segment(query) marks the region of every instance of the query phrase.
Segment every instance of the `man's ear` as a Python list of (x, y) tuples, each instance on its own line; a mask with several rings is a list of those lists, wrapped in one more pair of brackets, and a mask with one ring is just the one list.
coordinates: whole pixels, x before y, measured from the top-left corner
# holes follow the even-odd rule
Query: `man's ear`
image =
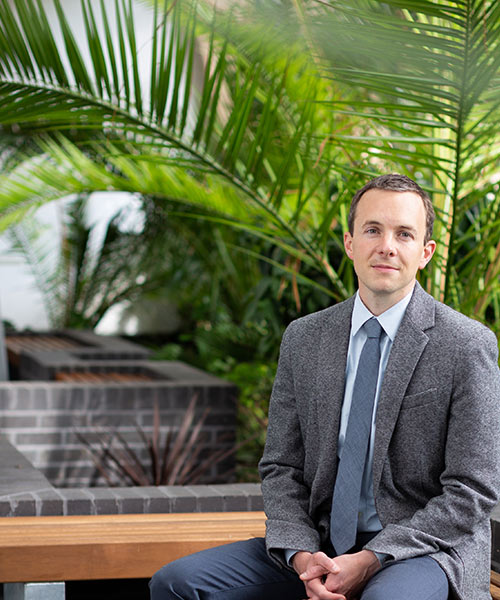
[(347, 255), (351, 260), (353, 259), (352, 242), (353, 241), (350, 232), (346, 232), (345, 234), (344, 232), (344, 245), (345, 251)]
[(421, 260), (419, 264), (419, 269), (423, 269), (428, 263), (431, 259), (435, 251), (436, 247), (436, 243), (434, 240), (430, 240), (425, 244)]

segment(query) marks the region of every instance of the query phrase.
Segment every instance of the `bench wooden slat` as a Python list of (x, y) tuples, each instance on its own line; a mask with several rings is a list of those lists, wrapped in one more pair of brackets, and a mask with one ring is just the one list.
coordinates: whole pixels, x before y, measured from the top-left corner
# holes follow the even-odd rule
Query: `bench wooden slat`
[(187, 554), (222, 544), (264, 535), (265, 513), (260, 512), (166, 514), (162, 515), (104, 515), (81, 517), (18, 517), (11, 519), (0, 519), (0, 582), (28, 582), (137, 578), (148, 578), (164, 564)]
[(491, 571), (491, 579), (490, 592), (492, 596), (493, 600), (500, 600), (500, 574), (495, 572), (496, 571)]
[[(177, 541), (182, 539), (199, 540), (221, 539), (246, 536), (249, 531), (255, 530), (260, 531), (262, 527), (262, 519), (226, 520), (216, 519), (190, 520), (159, 520), (151, 522), (141, 519), (130, 521), (111, 521), (98, 518), (96, 522), (80, 523), (55, 522), (43, 524), (26, 522), (7, 527), (0, 523), (0, 546), (7, 548), (26, 548), (31, 546), (84, 544), (88, 541), (100, 544), (121, 543), (125, 541), (134, 541), (140, 544), (143, 540), (154, 541)], [(21, 538), (19, 534), (24, 530), (29, 531), (29, 535)]]

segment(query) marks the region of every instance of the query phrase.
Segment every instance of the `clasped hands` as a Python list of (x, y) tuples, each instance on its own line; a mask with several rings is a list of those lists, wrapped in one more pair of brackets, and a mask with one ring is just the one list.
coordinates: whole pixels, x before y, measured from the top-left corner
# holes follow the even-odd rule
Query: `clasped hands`
[(331, 558), (322, 552), (311, 553), (307, 552), (297, 552), (293, 558), (293, 567), (299, 575), (305, 586), (308, 600), (354, 600), (358, 599), (365, 585), (375, 572), (380, 569), (380, 562), (373, 552), (366, 550), (351, 554), (346, 554)]

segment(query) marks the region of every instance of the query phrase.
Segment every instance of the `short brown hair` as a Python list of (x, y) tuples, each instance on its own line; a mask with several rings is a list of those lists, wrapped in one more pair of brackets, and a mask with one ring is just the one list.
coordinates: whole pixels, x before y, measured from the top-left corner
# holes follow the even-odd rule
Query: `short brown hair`
[(412, 192), (418, 195), (423, 201), (426, 217), (426, 229), (424, 239), (424, 245), (432, 238), (433, 226), (435, 218), (435, 214), (433, 206), (429, 196), (419, 185), (410, 178), (404, 175), (393, 173), (377, 177), (371, 180), (356, 192), (351, 202), (350, 210), (348, 218), (348, 226), (350, 234), (353, 235), (354, 227), (354, 222), (356, 214), (356, 209), (359, 202), (364, 193), (371, 189), (377, 189), (401, 192)]

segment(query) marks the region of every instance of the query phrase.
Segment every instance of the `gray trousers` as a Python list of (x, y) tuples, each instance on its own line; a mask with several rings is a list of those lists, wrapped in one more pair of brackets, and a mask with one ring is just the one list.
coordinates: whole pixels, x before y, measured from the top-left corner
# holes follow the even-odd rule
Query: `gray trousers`
[[(184, 557), (165, 566), (154, 575), (150, 583), (151, 600), (303, 600), (306, 596), (304, 585), (294, 572), (281, 568), (268, 557), (263, 537), (221, 546)], [(447, 577), (437, 562), (427, 556), (389, 563), (374, 575), (363, 591), (361, 600), (448, 600), (449, 588)]]

